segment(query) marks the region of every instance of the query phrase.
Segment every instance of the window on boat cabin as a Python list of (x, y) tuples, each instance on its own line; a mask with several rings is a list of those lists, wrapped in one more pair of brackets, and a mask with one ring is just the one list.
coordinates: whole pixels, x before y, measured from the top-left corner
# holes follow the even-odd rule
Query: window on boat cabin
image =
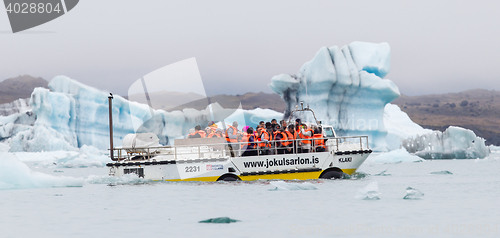
[(331, 127), (327, 127), (323, 128), (323, 129), (325, 133), (325, 137), (333, 137), (331, 138), (335, 137), (333, 130)]

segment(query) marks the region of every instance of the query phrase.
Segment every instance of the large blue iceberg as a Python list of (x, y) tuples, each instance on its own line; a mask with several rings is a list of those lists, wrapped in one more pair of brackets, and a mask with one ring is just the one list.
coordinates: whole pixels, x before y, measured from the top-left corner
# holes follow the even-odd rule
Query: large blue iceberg
[[(17, 112), (7, 116), (0, 116), (0, 141), (9, 143), (11, 152), (22, 151), (32, 152), (62, 150), (75, 150), (85, 145), (93, 146), (102, 150), (109, 148), (108, 93), (96, 89), (64, 76), (58, 76), (49, 82), (49, 89), (37, 88), (33, 91), (28, 106), (18, 102), (22, 107), (12, 111)], [(226, 124), (236, 120), (242, 125), (256, 126), (260, 120), (268, 121), (274, 118), (280, 118), (283, 114), (267, 109), (243, 110), (225, 109), (216, 103), (212, 104), (204, 110), (197, 110), (188, 108), (181, 111), (167, 112), (163, 110), (154, 110), (147, 105), (129, 101), (120, 96), (114, 96), (113, 103), (113, 123), (115, 145), (120, 146), (125, 134), (143, 132), (155, 132), (163, 145), (172, 144), (173, 139), (187, 135), (190, 129), (198, 125), (207, 125), (209, 121), (225, 121)]]
[[(273, 77), (270, 86), (273, 91), (281, 95), (286, 103), (285, 118), (302, 102), (315, 111), (317, 117), (322, 123), (332, 125), (339, 135), (347, 136), (362, 135), (368, 135), (370, 139), (370, 145), (374, 150), (383, 151), (390, 150), (386, 140), (387, 131), (384, 125), (383, 117), (385, 105), (400, 96), (399, 90), (393, 82), (384, 78), (390, 70), (390, 46), (386, 43), (379, 44), (359, 42), (354, 42), (341, 48), (334, 46), (329, 48), (324, 47), (319, 50), (311, 61), (304, 64), (296, 75), (283, 74)], [(301, 115), (301, 117), (311, 117), (308, 115)]]

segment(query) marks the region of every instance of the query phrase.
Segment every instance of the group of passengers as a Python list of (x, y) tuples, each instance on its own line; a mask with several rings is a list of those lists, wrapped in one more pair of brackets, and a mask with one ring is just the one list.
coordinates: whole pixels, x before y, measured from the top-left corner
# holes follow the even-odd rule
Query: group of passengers
[(254, 127), (244, 126), (240, 132), (238, 122), (234, 121), (233, 124), (228, 126), (224, 133), (222, 129), (218, 127), (212, 120), (203, 131), (200, 125), (193, 128), (187, 138), (217, 138), (215, 137), (225, 138), (228, 143), (233, 157), (241, 151), (243, 156), (254, 156), (260, 153), (260, 155), (277, 154), (307, 153), (313, 150), (317, 152), (321, 152), (325, 151), (325, 143), (326, 139), (323, 137), (321, 128), (314, 125), (309, 126), (301, 121), (300, 119), (296, 119), (294, 125), (287, 125), (287, 122), (283, 120), (278, 124), (276, 119), (272, 119), (271, 122), (260, 121), (255, 130)]

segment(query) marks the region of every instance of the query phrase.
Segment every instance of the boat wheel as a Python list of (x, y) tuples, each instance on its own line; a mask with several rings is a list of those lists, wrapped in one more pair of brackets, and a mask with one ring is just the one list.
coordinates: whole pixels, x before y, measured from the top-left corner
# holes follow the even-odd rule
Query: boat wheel
[(237, 181), (241, 180), (238, 176), (231, 174), (226, 174), (222, 176), (217, 179), (217, 181)]
[[(339, 168), (338, 170), (333, 169), (329, 169), (331, 170), (327, 170), (322, 173), (319, 178), (322, 179), (342, 179), (344, 175), (343, 170), (342, 172)], [(341, 171), (338, 171), (339, 169)]]

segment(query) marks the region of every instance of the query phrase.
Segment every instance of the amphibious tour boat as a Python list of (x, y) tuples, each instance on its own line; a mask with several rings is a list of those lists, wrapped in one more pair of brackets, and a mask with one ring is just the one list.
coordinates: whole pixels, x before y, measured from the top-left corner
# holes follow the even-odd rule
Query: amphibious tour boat
[[(225, 181), (269, 179), (299, 180), (316, 179), (331, 179), (342, 178), (344, 174), (353, 174), (356, 170), (366, 159), (372, 151), (368, 148), (368, 136), (337, 137), (332, 126), (324, 125), (317, 121), (313, 111), (307, 108), (293, 110), (288, 120), (289, 124), (293, 118), (293, 114), (299, 112), (311, 112), (314, 117), (315, 125), (323, 135), (320, 139), (315, 138), (274, 141), (268, 141), (263, 148), (260, 140), (253, 146), (249, 142), (237, 143), (229, 143), (223, 138), (176, 139), (173, 146), (159, 146), (159, 139), (154, 133), (132, 134), (127, 135), (124, 139), (122, 147), (113, 148), (111, 140), (111, 158), (113, 162), (106, 164), (110, 169), (110, 176), (121, 176), (132, 173), (146, 179), (157, 181)], [(310, 149), (306, 151), (299, 148), (302, 143), (310, 143)], [(254, 153), (243, 153), (252, 149)], [(112, 121), (110, 116), (110, 126), (112, 129)]]

